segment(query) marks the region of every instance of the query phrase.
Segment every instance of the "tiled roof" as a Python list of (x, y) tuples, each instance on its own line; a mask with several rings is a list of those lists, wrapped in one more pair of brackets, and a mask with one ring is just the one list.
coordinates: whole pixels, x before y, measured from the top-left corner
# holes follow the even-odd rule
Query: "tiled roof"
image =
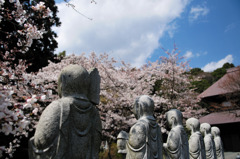
[(232, 111), (218, 112), (217, 112), (209, 114), (199, 119), (200, 123), (209, 123), (211, 125), (224, 124), (229, 123), (233, 123), (240, 122), (240, 110), (236, 110)]
[(227, 73), (221, 78), (207, 89), (199, 95), (198, 94), (198, 98), (203, 98), (213, 96), (219, 95), (223, 94), (232, 93), (233, 91), (225, 89), (222, 87), (221, 86), (227, 79), (228, 81), (229, 76), (227, 75), (233, 76), (240, 72), (240, 66), (236, 67), (235, 67), (227, 70)]

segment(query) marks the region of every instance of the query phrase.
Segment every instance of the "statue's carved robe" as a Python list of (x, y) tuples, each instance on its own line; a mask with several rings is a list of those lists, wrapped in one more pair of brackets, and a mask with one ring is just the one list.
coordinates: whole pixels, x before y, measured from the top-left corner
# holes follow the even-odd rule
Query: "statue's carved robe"
[(188, 138), (186, 133), (183, 127), (184, 126), (179, 125), (171, 129), (170, 133), (169, 133), (165, 149), (167, 155), (169, 155), (165, 157), (172, 159), (189, 159), (189, 151)]
[(33, 149), (29, 151), (29, 158), (32, 159), (94, 159), (98, 158), (99, 149), (101, 142), (101, 121), (98, 112), (93, 104), (86, 100), (75, 98), (69, 97), (65, 97), (51, 103), (44, 111), (41, 117), (37, 126), (36, 131), (34, 137), (30, 139), (29, 144), (29, 149)]
[(204, 139), (205, 147), (206, 155), (206, 159), (216, 159), (216, 153), (215, 144), (214, 142), (211, 134), (206, 134), (208, 135), (205, 135)]
[(217, 159), (224, 159), (224, 151), (222, 142), (220, 137), (218, 136), (217, 135), (214, 139), (214, 141), (216, 149), (216, 153)]
[(189, 149), (190, 159), (206, 159), (205, 147), (204, 143), (203, 138), (200, 132), (196, 132), (192, 134), (189, 139)]
[(141, 117), (137, 122), (130, 130), (129, 137), (129, 139), (127, 143), (127, 154), (126, 159), (162, 159), (162, 137), (161, 130), (156, 121), (153, 117)]

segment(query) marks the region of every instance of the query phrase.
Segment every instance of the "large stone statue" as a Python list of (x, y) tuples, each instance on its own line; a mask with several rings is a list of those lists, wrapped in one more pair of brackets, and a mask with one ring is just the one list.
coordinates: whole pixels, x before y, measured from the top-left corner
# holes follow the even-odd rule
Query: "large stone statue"
[(167, 141), (168, 142), (163, 144), (164, 150), (167, 154), (167, 156), (165, 157), (172, 159), (189, 159), (189, 152), (188, 137), (186, 133), (182, 124), (182, 118), (183, 118), (182, 114), (179, 110), (175, 109), (172, 109), (166, 113), (167, 124), (170, 129), (171, 127), (171, 129), (168, 135)]
[(59, 77), (58, 86), (59, 95), (61, 98), (53, 102), (48, 106), (46, 108), (42, 114), (36, 128), (36, 131), (33, 138), (30, 139), (29, 144), (29, 158), (32, 159), (97, 159), (101, 142), (101, 120), (98, 111), (95, 106), (99, 103), (100, 83), (100, 78), (97, 68), (89, 72), (84, 68), (78, 65), (70, 65), (63, 69)]
[(204, 136), (204, 140), (206, 155), (206, 159), (216, 159), (216, 152), (215, 145), (213, 140), (213, 136), (211, 134), (211, 128), (210, 124), (206, 123), (202, 123), (200, 127), (200, 131), (203, 135)]
[(217, 159), (224, 159), (224, 151), (222, 141), (220, 135), (220, 131), (218, 127), (213, 127), (212, 126), (211, 131), (212, 136), (213, 134), (214, 140), (216, 151), (216, 153)]
[(135, 100), (133, 112), (138, 120), (131, 128), (129, 134), (129, 139), (127, 143), (127, 154), (126, 159), (162, 159), (162, 137), (161, 130), (157, 123), (156, 124), (156, 120), (153, 115), (154, 111), (154, 103), (152, 99), (148, 96), (145, 95), (141, 96)]
[(206, 159), (205, 147), (204, 143), (203, 138), (200, 132), (200, 123), (198, 119), (194, 118), (189, 118), (186, 122), (186, 128), (191, 131), (191, 135), (189, 139), (189, 151), (190, 159)]

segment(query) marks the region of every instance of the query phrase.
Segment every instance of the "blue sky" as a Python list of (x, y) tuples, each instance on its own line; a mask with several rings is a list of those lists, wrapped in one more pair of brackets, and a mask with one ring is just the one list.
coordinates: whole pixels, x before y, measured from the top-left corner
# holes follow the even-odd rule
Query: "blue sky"
[(149, 60), (153, 61), (164, 54), (162, 48), (172, 50), (174, 41), (184, 57), (191, 61), (189, 66), (202, 68), (206, 71), (211, 71), (222, 66), (223, 63), (228, 62), (234, 63), (235, 66), (240, 65), (240, 0), (209, 0), (205, 1), (177, 0), (165, 0), (161, 1), (145, 0), (131, 0), (131, 2), (124, 0), (113, 0), (109, 1), (105, 0), (100, 1), (96, 0), (97, 4), (92, 4), (90, 0), (73, 0), (69, 2), (74, 4), (76, 9), (93, 20), (89, 20), (76, 12), (61, 1), (57, 0), (57, 4), (59, 7), (59, 16), (63, 26), (54, 29), (58, 34), (59, 47), (55, 53), (66, 50), (68, 54), (74, 53), (76, 54), (96, 52), (97, 54), (105, 52), (109, 54), (118, 60), (123, 60), (130, 63), (134, 66), (139, 66)]

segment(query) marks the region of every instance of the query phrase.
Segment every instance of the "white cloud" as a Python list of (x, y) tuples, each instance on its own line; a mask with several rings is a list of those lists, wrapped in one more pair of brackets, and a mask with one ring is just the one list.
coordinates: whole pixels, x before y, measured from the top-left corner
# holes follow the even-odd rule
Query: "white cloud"
[(166, 29), (168, 30), (168, 34), (170, 38), (173, 38), (176, 31), (177, 31), (178, 27), (179, 26), (175, 23), (177, 22), (172, 22), (174, 23), (169, 24), (167, 28)]
[(184, 55), (185, 58), (188, 59), (194, 57), (194, 54), (190, 51), (186, 51), (186, 53)]
[(228, 55), (223, 59), (222, 59), (217, 62), (211, 62), (204, 66), (202, 69), (203, 70), (206, 72), (211, 72), (218, 68), (221, 68), (224, 64), (228, 62), (228, 63), (232, 63), (233, 62), (233, 58), (232, 55)]
[(197, 58), (201, 56), (206, 55), (207, 54), (206, 50), (205, 52), (201, 52), (193, 53), (194, 52), (187, 50), (189, 51), (185, 51), (187, 52), (182, 56), (186, 59), (188, 59), (197, 57)]
[(232, 24), (227, 25), (224, 32), (226, 33), (231, 30), (235, 28), (236, 26), (236, 24), (234, 23), (230, 23)]
[(198, 6), (196, 7), (192, 7), (190, 11), (189, 20), (191, 22), (195, 21), (196, 20), (201, 16), (204, 16), (208, 14), (209, 13), (209, 9), (205, 6)]
[(159, 45), (159, 39), (168, 32), (171, 37), (174, 32), (175, 27), (174, 20), (179, 17), (186, 7), (190, 0), (164, 0), (160, 1), (156, 0), (105, 0), (97, 1), (97, 4), (90, 3), (90, 1), (83, 1), (73, 0), (69, 2), (72, 3), (77, 7), (74, 8), (87, 16), (94, 19), (91, 21), (86, 19), (64, 3), (57, 4), (59, 9), (59, 16), (62, 23), (61, 27), (55, 29), (58, 35), (57, 39), (59, 46), (55, 53), (66, 50), (68, 54), (74, 53), (80, 55), (83, 51), (87, 54), (94, 52), (98, 54), (106, 52), (118, 60), (123, 60), (135, 66), (139, 66), (146, 62), (146, 60)]

